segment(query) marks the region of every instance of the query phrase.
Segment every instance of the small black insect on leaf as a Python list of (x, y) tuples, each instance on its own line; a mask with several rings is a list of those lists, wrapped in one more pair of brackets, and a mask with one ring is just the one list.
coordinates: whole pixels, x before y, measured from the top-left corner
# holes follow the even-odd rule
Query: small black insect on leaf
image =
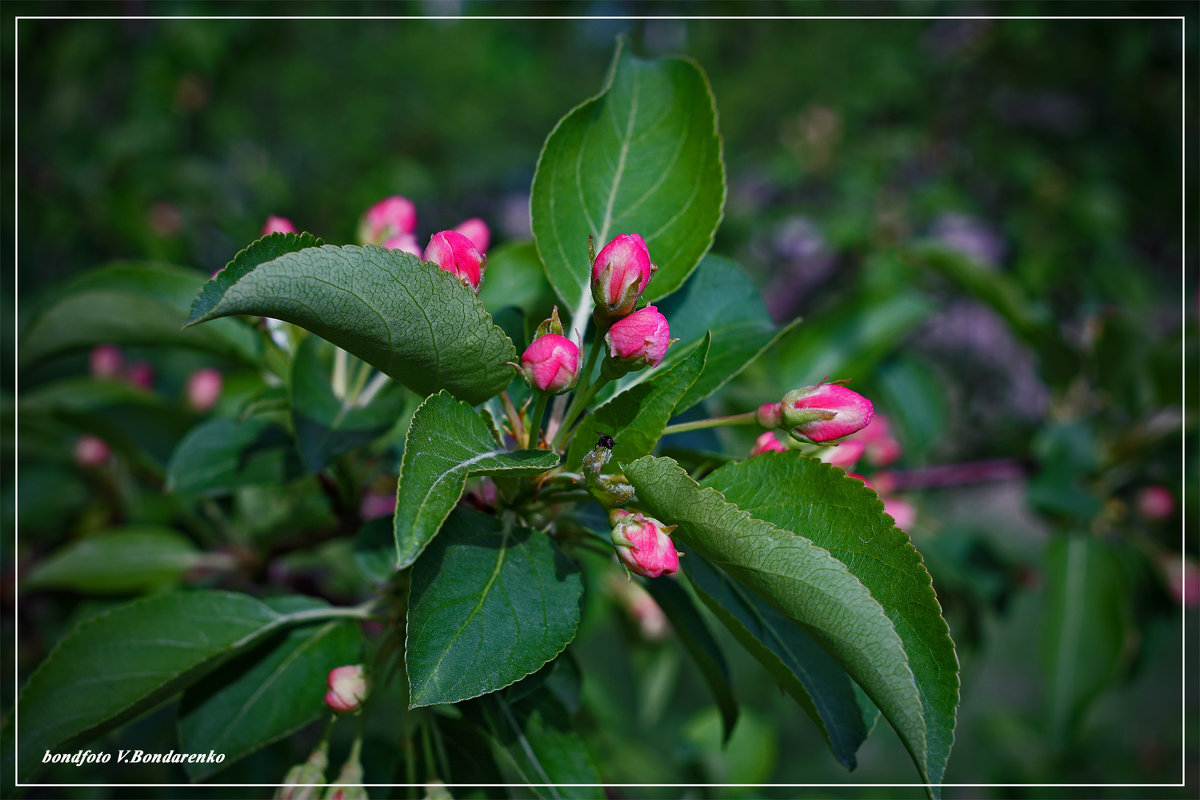
[(609, 435), (598, 431), (599, 435), (599, 439), (596, 446), (602, 446), (609, 450), (613, 449), (615, 443), (613, 438)]

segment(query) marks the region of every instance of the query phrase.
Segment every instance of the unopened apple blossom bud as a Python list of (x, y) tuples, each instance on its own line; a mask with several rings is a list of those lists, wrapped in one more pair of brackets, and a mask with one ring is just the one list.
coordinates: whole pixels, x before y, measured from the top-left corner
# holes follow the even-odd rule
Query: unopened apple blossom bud
[(403, 196), (396, 195), (384, 199), (371, 206), (365, 214), (359, 227), (359, 239), (362, 243), (379, 244), (402, 234), (412, 234), (416, 227), (416, 213), (414, 204)]
[(274, 795), (274, 800), (318, 800), (322, 788), (311, 784), (325, 784), (325, 771), (328, 765), (328, 741), (324, 738), (305, 762), (292, 767), (287, 773)]
[(223, 378), (221, 373), (213, 368), (203, 368), (192, 373), (189, 377), (186, 387), (186, 393), (188, 404), (193, 410), (203, 413), (214, 407), (219, 399), (223, 388)]
[(92, 377), (99, 379), (108, 379), (120, 377), (124, 369), (124, 357), (120, 348), (111, 344), (99, 344), (92, 349), (89, 356), (89, 370)]
[(477, 293), (481, 281), (485, 264), (484, 258), (469, 238), (455, 231), (443, 231), (433, 235), (425, 250), (423, 258), (436, 264), (444, 270), (453, 273)]
[(90, 435), (84, 435), (77, 440), (73, 448), (73, 458), (78, 465), (87, 468), (96, 468), (104, 465), (110, 459), (111, 451), (107, 443), (97, 437)]
[(813, 443), (831, 442), (859, 431), (869, 424), (874, 414), (871, 402), (864, 397), (838, 384), (823, 383), (794, 390), (785, 395), (782, 402), (782, 412), (784, 425), (792, 436), (798, 440)]
[(677, 526), (666, 526), (657, 519), (615, 508), (610, 514), (610, 521), (613, 525), (611, 538), (619, 558), (631, 572), (647, 577), (653, 578), (676, 572), (679, 566), (679, 556), (669, 535)]
[(651, 263), (648, 250), (642, 237), (637, 234), (620, 234), (602, 248), (592, 266), (592, 295), (598, 309), (610, 317), (623, 316), (632, 312), (657, 266)]
[(260, 235), (264, 236), (276, 233), (298, 233), (294, 225), (289, 219), (272, 215), (267, 218)]
[(154, 374), (153, 369), (150, 364), (144, 361), (135, 362), (129, 366), (126, 375), (127, 379), (135, 386), (148, 391), (153, 390)]
[(490, 229), (482, 219), (476, 217), (468, 219), (456, 226), (453, 230), (469, 238), (481, 253), (486, 252), (490, 244)]
[(1160, 521), (1170, 518), (1175, 510), (1175, 500), (1173, 494), (1163, 485), (1153, 485), (1144, 488), (1139, 493), (1137, 499), (1137, 508), (1142, 517), (1151, 521)]
[(854, 439), (849, 439), (837, 445), (822, 449), (818, 456), (820, 460), (833, 466), (839, 467), (845, 470), (850, 470), (863, 454), (865, 446), (861, 441)]
[(605, 361), (605, 368), (611, 376), (618, 376), (626, 372), (657, 366), (662, 362), (671, 343), (669, 324), (655, 306), (647, 306), (615, 322), (604, 337), (608, 347), (608, 357)]
[(571, 389), (578, 379), (579, 367), (579, 348), (569, 339), (560, 335), (549, 333), (534, 340), (526, 349), (521, 357), (521, 363), (518, 370), (532, 389), (552, 394), (561, 394)]
[(327, 706), (336, 712), (343, 713), (357, 710), (367, 694), (368, 684), (362, 665), (346, 665), (331, 670), (328, 676), (329, 691), (325, 694), (325, 702)]
[(785, 451), (787, 448), (777, 440), (773, 432), (767, 431), (758, 437), (750, 452), (750, 457), (757, 456), (768, 452)]
[(383, 242), (382, 247), (389, 250), (395, 250), (411, 254), (419, 258), (423, 255), (417, 239), (413, 234), (397, 234)]
[(783, 427), (782, 410), (782, 404), (779, 402), (769, 402), (761, 405), (756, 412), (756, 420), (759, 425), (768, 429), (775, 429)]

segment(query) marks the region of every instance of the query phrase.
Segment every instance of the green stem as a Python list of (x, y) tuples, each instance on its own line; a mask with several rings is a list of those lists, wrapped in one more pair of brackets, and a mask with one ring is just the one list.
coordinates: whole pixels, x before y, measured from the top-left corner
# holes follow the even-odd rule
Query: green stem
[(570, 406), (556, 435), (553, 447), (556, 451), (560, 449), (572, 425), (587, 407), (598, 392), (610, 379), (602, 375), (583, 395), (577, 395)]
[(286, 622), (290, 624), (315, 620), (342, 618), (371, 619), (378, 601), (372, 600), (357, 606), (349, 607), (331, 607), (310, 609), (296, 612), (286, 615)]
[(359, 368), (353, 384), (349, 388), (343, 404), (353, 406), (361, 394), (373, 369), (371, 365), (365, 362), (359, 362)]
[(540, 392), (534, 408), (528, 432), (529, 439), (526, 443), (527, 447), (540, 448), (540, 441), (541, 425), (543, 416), (550, 397), (548, 393)]
[(689, 431), (727, 426), (757, 424), (756, 411), (746, 412), (747, 413), (669, 425), (664, 429), (663, 435), (678, 433)]
[(334, 356), (334, 365), (332, 377), (332, 386), (335, 396), (340, 400), (345, 400), (347, 393), (348, 353), (340, 348), (336, 348)]
[(431, 719), (430, 719), (431, 713), (427, 708), (421, 726), (422, 748), (426, 764), (426, 783), (430, 783), (435, 776), (436, 778), (437, 764), (433, 752), (432, 742), (430, 734)]

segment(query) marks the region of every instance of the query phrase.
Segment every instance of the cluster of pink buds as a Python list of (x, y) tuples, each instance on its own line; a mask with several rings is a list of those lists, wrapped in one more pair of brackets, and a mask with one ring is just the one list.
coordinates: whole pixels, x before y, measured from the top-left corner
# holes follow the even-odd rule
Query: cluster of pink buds
[(373, 244), (411, 254), (430, 262), (453, 274), (477, 292), (486, 266), (485, 253), (490, 243), (490, 230), (481, 218), (470, 218), (451, 230), (440, 231), (433, 235), (423, 251), (416, 236), (417, 215), (415, 205), (404, 196), (396, 195), (380, 201), (367, 210), (359, 226), (359, 240), (365, 244)]
[(154, 370), (148, 362), (139, 361), (126, 365), (124, 355), (120, 348), (112, 344), (99, 344), (94, 347), (89, 356), (89, 370), (92, 378), (124, 380), (137, 387), (148, 391), (153, 388)]
[(679, 567), (679, 556), (669, 535), (677, 526), (667, 526), (655, 519), (620, 509), (614, 509), (610, 514), (610, 521), (613, 526), (611, 538), (619, 558), (630, 571), (643, 576), (653, 578), (676, 572)]
[(654, 305), (635, 310), (638, 302), (657, 268), (650, 260), (648, 249), (642, 237), (636, 234), (619, 234), (603, 248), (593, 261), (591, 281), (592, 295), (596, 305), (594, 316), (596, 323), (608, 328), (605, 337), (607, 356), (603, 365), (604, 374), (610, 378), (616, 378), (629, 372), (660, 365), (672, 341), (668, 322)]
[(362, 665), (347, 665), (335, 668), (328, 674), (328, 682), (329, 690), (325, 696), (325, 702), (327, 706), (336, 712), (341, 713), (356, 711), (366, 697), (369, 687)]

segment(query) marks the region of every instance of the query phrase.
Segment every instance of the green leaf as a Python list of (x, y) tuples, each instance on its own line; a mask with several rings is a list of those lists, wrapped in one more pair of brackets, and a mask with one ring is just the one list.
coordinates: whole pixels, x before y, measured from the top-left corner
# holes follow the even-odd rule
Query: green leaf
[(573, 786), (569, 784), (601, 784), (600, 778), (585, 745), (562, 702), (549, 689), (541, 688), (513, 704), (500, 694), (489, 695), (480, 701), (484, 718), (496, 744), (499, 758), (510, 766), (539, 798), (605, 798), (605, 792), (598, 786)]
[(699, 556), (693, 554), (686, 559), (686, 575), (697, 593), (715, 615), (795, 700), (820, 729), (836, 759), (851, 771), (857, 766), (856, 752), (878, 719), (878, 710), (831, 656), (827, 653), (801, 628), (760, 598), (746, 590)]
[(153, 595), (86, 620), (61, 640), (29, 679), (18, 701), (20, 729), (17, 760), (17, 777), (23, 781), (38, 767), (45, 751), (67, 751), (135, 717), (182, 690), (238, 652), (288, 625), (323, 616), (320, 611), (280, 614), (255, 598), (231, 592), (199, 591)]
[[(670, 349), (664, 363), (664, 369), (688, 356), (708, 332), (712, 338), (704, 370), (676, 406), (674, 413), (679, 414), (711, 395), (750, 364), (802, 320), (796, 319), (782, 327), (775, 326), (755, 284), (739, 265), (727, 259), (709, 254), (704, 257), (696, 271), (681, 289), (659, 304), (659, 309), (669, 320), (672, 337), (681, 341)], [(635, 373), (625, 385), (635, 385), (646, 379), (646, 372)]]
[(20, 368), (24, 370), (54, 355), (107, 342), (124, 345), (178, 346), (204, 350), (248, 363), (255, 363), (261, 351), (260, 339), (254, 330), (242, 321), (228, 320), (208, 329), (180, 330), (191, 300), (205, 279), (200, 272), (158, 263), (120, 262), (85, 274), (64, 288), (47, 307), (41, 309), (24, 331), (18, 351)]
[[(517, 360), (511, 339), (496, 325), (472, 290), (448, 272), (406, 253), (370, 246), (311, 247), (260, 262), (246, 255), (247, 268), (238, 268), (238, 258), (203, 290), (193, 306), (188, 326), (233, 314), (254, 314), (280, 319), (303, 327), (364, 360), (423, 396), (443, 388), (475, 405), (503, 390), (515, 375), (506, 362)], [(267, 242), (262, 239), (237, 258)]]
[(367, 522), (361, 527), (356, 535), (353, 546), (355, 562), (363, 576), (377, 584), (385, 584), (395, 573), (395, 548), (392, 517), (380, 517)]
[[(230, 766), (236, 760), (329, 714), (324, 701), (328, 672), (336, 667), (359, 662), (364, 639), (356, 621), (332, 620), (321, 624), (305, 625), (274, 636), (232, 660), (184, 692), (179, 711), (179, 749), (183, 752), (205, 752), (211, 749), (226, 756), (221, 764), (185, 763), (183, 767), (194, 782)], [(265, 601), (269, 606), (282, 613), (327, 607), (324, 603), (309, 598), (294, 596)]]
[(546, 534), (503, 524), (495, 517), (460, 508), (447, 520), (443, 530), (413, 567), (409, 602), (406, 657), (410, 686), (410, 707), (457, 702), (500, 689), (533, 672), (557, 656), (574, 637), (579, 622), (582, 585), (578, 568), (554, 546)]
[(724, 172), (714, 99), (705, 74), (693, 61), (679, 58), (644, 60), (631, 56), (620, 39), (607, 79), (600, 94), (576, 107), (559, 122), (543, 146), (532, 186), (531, 221), (534, 238), (549, 280), (576, 320), (583, 320), (591, 306), (588, 234), (594, 235), (597, 251), (619, 233), (638, 233), (645, 239), (652, 260), (660, 267), (646, 290), (647, 301), (667, 295), (682, 284), (710, 246), (721, 217), (725, 198)]
[(728, 667), (717, 643), (687, 592), (677, 582), (669, 580), (650, 580), (642, 583), (661, 608), (674, 629), (675, 633), (696, 664), (713, 694), (720, 712), (724, 731), (724, 740), (728, 741), (738, 720), (738, 705), (732, 691)]
[(468, 477), (472, 475), (535, 475), (557, 466), (559, 459), (555, 452), (542, 450), (505, 450), (498, 447), (486, 421), (466, 403), (455, 401), (446, 391), (428, 397), (413, 415), (406, 441), (397, 490), (397, 503), (394, 528), (398, 569), (412, 565), (433, 538), (462, 495)]
[(214, 418), (197, 426), (179, 443), (167, 467), (167, 489), (185, 494), (222, 494), (247, 485), (282, 483), (304, 473), (286, 431), (266, 420), (254, 418), (241, 422), (226, 418)]
[(680, 526), (674, 535), (689, 549), (720, 567), (802, 627), (845, 668), (884, 713), (917, 763), (924, 779), (928, 774), (928, 756), (921, 698), (901, 640), (888, 616), (863, 584), (837, 559), (805, 538), (747, 514), (710, 487), (702, 488), (671, 459), (645, 457), (625, 466), (624, 472), (637, 491), (638, 505), (663, 522)]
[(174, 582), (191, 569), (204, 562), (205, 557), (189, 539), (168, 528), (132, 525), (96, 533), (60, 549), (33, 569), (23, 583), (24, 590), (48, 588), (66, 589), (93, 594), (118, 594), (142, 592)]
[(334, 458), (356, 447), (369, 443), (388, 431), (401, 415), (407, 396), (402, 387), (390, 381), (367, 405), (360, 405), (339, 400), (334, 393), (331, 383), (331, 370), (322, 359), (321, 351), (331, 354), (332, 348), (318, 338), (310, 336), (301, 341), (292, 360), (289, 387), (290, 412), (297, 448), (308, 470), (315, 473), (327, 466)]
[(711, 338), (707, 332), (701, 342), (670, 369), (658, 368), (652, 378), (617, 395), (585, 417), (579, 425), (568, 451), (566, 462), (569, 469), (577, 470), (587, 452), (595, 446), (595, 431), (611, 434), (614, 439), (613, 455), (615, 463), (623, 463), (650, 453), (661, 436), (677, 404), (704, 369)]
[(959, 695), (958, 660), (929, 575), (920, 556), (903, 530), (896, 528), (874, 492), (836, 468), (793, 451), (769, 454), (725, 465), (707, 477), (703, 483), (723, 493), (726, 499), (751, 515), (801, 535), (837, 558), (863, 583), (888, 616), (901, 640), (921, 698), (928, 752), (923, 768), (932, 784), (940, 783), (950, 754)]
[(1118, 677), (1125, 663), (1133, 630), (1131, 623), (1130, 592), (1119, 551), (1087, 534), (1054, 537), (1046, 554), (1046, 574), (1047, 594), (1040, 634), (1042, 664), (1048, 699), (1048, 716), (1052, 734), (1061, 741), (1068, 737), (1091, 701)]

